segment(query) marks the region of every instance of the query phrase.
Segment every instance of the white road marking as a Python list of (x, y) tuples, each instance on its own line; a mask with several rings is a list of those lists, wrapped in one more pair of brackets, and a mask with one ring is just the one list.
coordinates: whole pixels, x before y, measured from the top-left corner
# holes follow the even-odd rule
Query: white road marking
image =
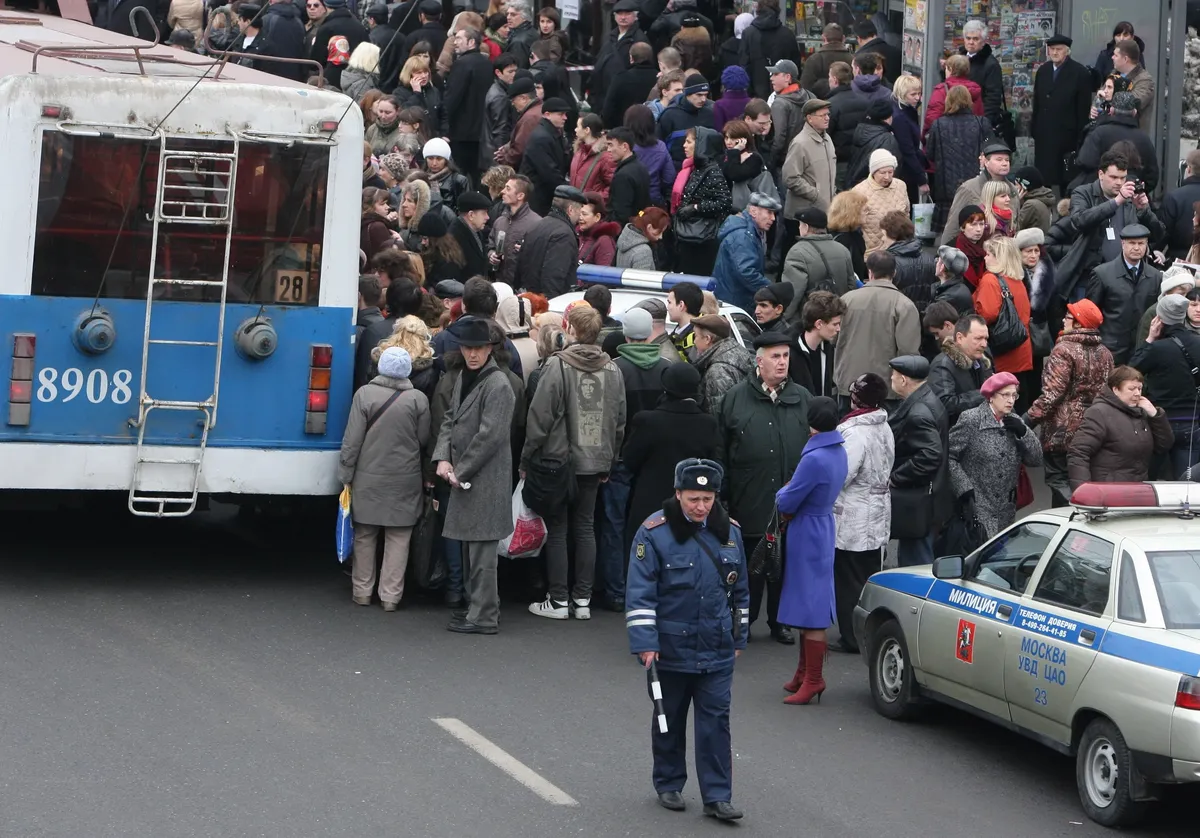
[(540, 775), (460, 720), (455, 718), (433, 718), (432, 721), (521, 784), (551, 804), (565, 806), (579, 806), (578, 802), (564, 791)]

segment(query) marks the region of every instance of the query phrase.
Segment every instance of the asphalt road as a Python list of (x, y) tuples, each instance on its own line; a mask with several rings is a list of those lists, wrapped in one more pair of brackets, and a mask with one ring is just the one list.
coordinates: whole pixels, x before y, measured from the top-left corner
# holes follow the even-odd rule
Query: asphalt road
[[(141, 522), (110, 514), (5, 515), (0, 556), (0, 830), (2, 838), (409, 835), (414, 836), (692, 836), (731, 828), (749, 836), (890, 837), (1108, 836), (1081, 815), (1074, 786), (1072, 761), (967, 715), (940, 710), (919, 724), (890, 723), (871, 710), (865, 666), (856, 658), (835, 654), (825, 670), (829, 688), (820, 706), (788, 708), (780, 686), (793, 669), (795, 650), (758, 638), (738, 664), (732, 710), (736, 801), (748, 815), (736, 828), (704, 820), (694, 779), (685, 791), (687, 813), (670, 813), (656, 806), (650, 784), (649, 707), (642, 674), (628, 654), (621, 615), (598, 611), (591, 623), (546, 621), (526, 614), (522, 602), (506, 601), (498, 637), (467, 637), (445, 632), (447, 612), (434, 601), (415, 599), (397, 614), (354, 606), (329, 549), (331, 522), (243, 522), (214, 513), (181, 522)], [(570, 797), (576, 805), (550, 804), (452, 736), (433, 719), (457, 719)], [(1135, 836), (1195, 836), (1196, 792), (1172, 797)]]

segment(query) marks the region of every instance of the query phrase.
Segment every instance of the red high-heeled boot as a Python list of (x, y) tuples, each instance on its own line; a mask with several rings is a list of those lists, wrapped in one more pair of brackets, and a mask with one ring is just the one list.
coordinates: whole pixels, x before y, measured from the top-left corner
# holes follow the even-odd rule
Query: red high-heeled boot
[(804, 638), (802, 644), (805, 648), (805, 664), (803, 681), (798, 691), (784, 700), (784, 703), (794, 705), (807, 705), (815, 698), (820, 702), (820, 697), (826, 689), (826, 684), (823, 678), (823, 665), (828, 643), (824, 640), (815, 640)]
[(796, 693), (800, 688), (804, 674), (805, 658), (805, 645), (802, 638), (799, 644), (799, 657), (797, 669), (791, 680), (790, 680), (783, 685), (784, 690), (790, 693)]

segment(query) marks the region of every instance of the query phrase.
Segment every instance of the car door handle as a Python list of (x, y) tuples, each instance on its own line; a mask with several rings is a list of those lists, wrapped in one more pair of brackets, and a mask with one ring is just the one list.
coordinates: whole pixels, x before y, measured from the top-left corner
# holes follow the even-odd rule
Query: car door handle
[(1080, 631), (1080, 640), (1088, 645), (1092, 645), (1096, 639), (1096, 635), (1094, 631), (1089, 629), (1085, 629)]
[(1005, 605), (998, 605), (997, 612), (998, 616), (1002, 618), (1007, 619), (1012, 616), (1012, 610), (1011, 606)]

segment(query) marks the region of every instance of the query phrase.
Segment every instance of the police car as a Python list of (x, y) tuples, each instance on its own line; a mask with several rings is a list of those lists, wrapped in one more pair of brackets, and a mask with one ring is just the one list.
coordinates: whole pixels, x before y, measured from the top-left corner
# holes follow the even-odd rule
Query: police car
[[(712, 290), (715, 283), (711, 277), (707, 277), (632, 269), (624, 269), (584, 264), (578, 267), (577, 280), (587, 285), (602, 284), (610, 287), (612, 296), (611, 316), (620, 321), (625, 312), (641, 301), (651, 297), (665, 301), (671, 286), (683, 281), (693, 282), (703, 290)], [(754, 338), (761, 333), (761, 328), (751, 315), (739, 307), (720, 302), (718, 313), (730, 323), (733, 336), (741, 345), (751, 349)], [(554, 313), (564, 313), (568, 305), (583, 298), (584, 291), (573, 291), (549, 299), (549, 310)], [(674, 323), (668, 318), (668, 331), (674, 328)]]
[(1076, 778), (1082, 806), (1091, 819), (1108, 827), (1133, 824), (1167, 784), (1200, 783), (1200, 522), (1192, 518), (1200, 502), (1200, 485), (1188, 483), (1135, 483), (1131, 484), (1084, 484), (1073, 494), (1072, 507), (1042, 511), (1018, 521), (970, 555), (938, 558), (931, 566), (886, 570), (871, 577), (854, 612), (854, 629), (868, 666), (873, 702), (878, 712), (891, 719), (913, 718), (927, 701), (949, 704), (997, 722), (1076, 758)]

